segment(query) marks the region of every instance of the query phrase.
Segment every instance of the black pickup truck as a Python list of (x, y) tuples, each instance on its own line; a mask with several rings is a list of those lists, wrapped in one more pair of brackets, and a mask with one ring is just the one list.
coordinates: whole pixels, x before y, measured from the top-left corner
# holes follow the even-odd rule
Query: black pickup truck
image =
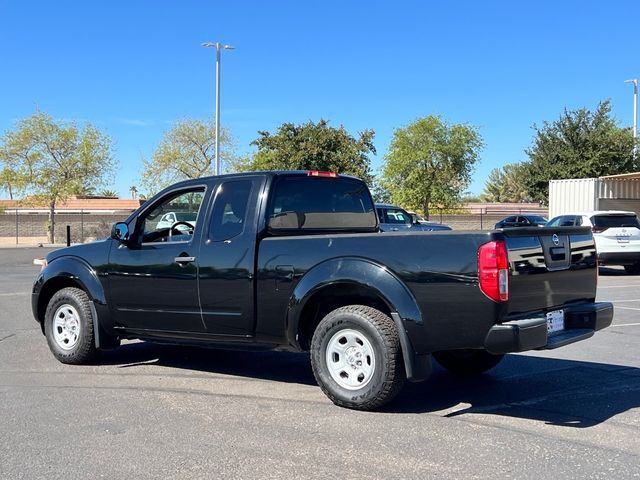
[(495, 366), (506, 353), (537, 349), (551, 349), (585, 339), (611, 323), (614, 309), (610, 303), (595, 303), (598, 259), (589, 228), (518, 228), (506, 230), (380, 233), (374, 204), (366, 185), (356, 178), (316, 171), (247, 173), (203, 178), (179, 183), (154, 196), (124, 222), (115, 224), (109, 239), (50, 252), (33, 288), (32, 309), (57, 360), (75, 365), (93, 360), (97, 350), (117, 347), (121, 339), (139, 339), (197, 345), (238, 346), (310, 351), (313, 371), (320, 387), (336, 405), (363, 410), (375, 409), (394, 398), (406, 380), (423, 381), (430, 374), (432, 357), (447, 369), (462, 374), (481, 373)]

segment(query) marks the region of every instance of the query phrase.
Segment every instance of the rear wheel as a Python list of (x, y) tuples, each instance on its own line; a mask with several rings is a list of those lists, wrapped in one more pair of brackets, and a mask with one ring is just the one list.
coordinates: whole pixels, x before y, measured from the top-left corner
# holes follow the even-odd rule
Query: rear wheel
[(56, 292), (49, 302), (45, 313), (44, 326), (45, 333), (50, 350), (60, 362), (70, 364), (82, 364), (87, 363), (94, 359), (96, 352), (93, 327), (93, 319), (91, 307), (91, 301), (86, 293), (82, 289), (68, 287)]
[(503, 359), (504, 355), (494, 355), (484, 350), (465, 349), (463, 350), (454, 350), (435, 352), (432, 355), (439, 364), (448, 370), (459, 375), (476, 375), (487, 371), (493, 368)]
[(319, 324), (314, 333), (311, 348), (311, 362), (315, 378), (322, 390), (336, 405), (359, 410), (373, 410), (391, 401), (401, 389), (406, 379), (398, 334), (393, 320), (383, 313), (370, 307), (359, 305), (352, 305), (339, 308), (328, 314)]
[(625, 265), (624, 268), (627, 274), (636, 275), (640, 274), (640, 262), (636, 262), (635, 264), (631, 265)]

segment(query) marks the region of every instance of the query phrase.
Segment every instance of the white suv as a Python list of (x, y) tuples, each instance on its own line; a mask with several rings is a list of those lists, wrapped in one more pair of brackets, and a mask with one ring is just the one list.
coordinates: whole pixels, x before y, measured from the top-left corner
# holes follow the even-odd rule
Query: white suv
[(636, 213), (628, 211), (615, 211), (597, 211), (585, 213), (575, 213), (558, 216), (550, 220), (545, 226), (551, 227), (576, 226), (589, 226), (592, 230), (596, 245), (598, 260), (601, 265), (623, 265), (628, 274), (640, 274), (640, 224)]

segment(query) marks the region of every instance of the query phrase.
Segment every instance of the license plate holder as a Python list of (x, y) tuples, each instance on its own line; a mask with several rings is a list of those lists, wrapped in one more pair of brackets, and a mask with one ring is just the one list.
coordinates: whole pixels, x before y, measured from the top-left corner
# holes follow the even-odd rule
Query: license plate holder
[(548, 336), (562, 331), (565, 329), (564, 314), (564, 310), (560, 309), (561, 310), (552, 311), (546, 314), (547, 324), (547, 328)]

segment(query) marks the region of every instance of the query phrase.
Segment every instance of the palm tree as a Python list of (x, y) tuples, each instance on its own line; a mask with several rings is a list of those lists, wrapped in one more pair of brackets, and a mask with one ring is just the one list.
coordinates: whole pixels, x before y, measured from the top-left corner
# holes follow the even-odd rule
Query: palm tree
[(106, 189), (101, 191), (100, 192), (100, 196), (107, 197), (112, 197), (116, 198), (118, 197), (118, 193), (112, 190)]
[(129, 189), (130, 193), (131, 192), (133, 200), (134, 199), (136, 199), (138, 194), (138, 190), (136, 186), (133, 186), (129, 187)]

